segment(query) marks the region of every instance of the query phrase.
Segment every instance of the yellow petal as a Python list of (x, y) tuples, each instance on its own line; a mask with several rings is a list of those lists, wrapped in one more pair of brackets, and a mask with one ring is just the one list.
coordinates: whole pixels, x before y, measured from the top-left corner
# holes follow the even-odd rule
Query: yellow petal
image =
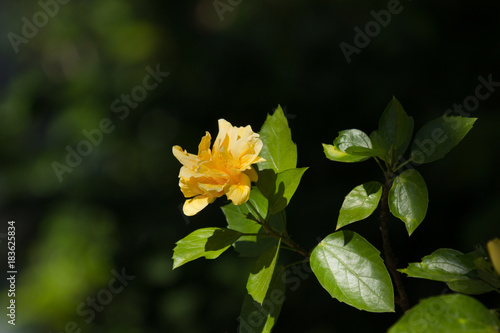
[(252, 182), (257, 182), (258, 180), (258, 175), (256, 171), (253, 167), (250, 167), (250, 168), (244, 171), (244, 172), (249, 178)]
[(252, 164), (260, 162), (265, 161), (265, 159), (257, 155), (253, 155), (247, 154), (249, 155), (245, 155), (241, 158), (240, 158), (238, 167), (242, 169), (243, 170), (248, 168)]
[(184, 196), (184, 197), (188, 198), (201, 194), (201, 192), (198, 188), (196, 182), (190, 181), (192, 179), (189, 179), (181, 178), (179, 182), (179, 186)]
[(198, 147), (198, 155), (201, 159), (203, 153), (208, 151), (209, 154), (211, 152), (209, 152), (210, 150), (211, 136), (209, 132), (206, 132), (206, 134), (202, 139)]
[(173, 155), (178, 159), (180, 163), (189, 168), (195, 168), (199, 160), (198, 156), (196, 155), (190, 154), (188, 153), (179, 146), (174, 146), (172, 149)]
[(496, 272), (500, 275), (500, 239), (496, 238), (492, 240), (490, 240), (487, 244), (487, 248), (494, 268)]
[(227, 198), (232, 201), (235, 205), (239, 205), (244, 203), (248, 201), (250, 194), (251, 187), (250, 178), (246, 174), (242, 173), (239, 176), (239, 183), (231, 185), (228, 190), (226, 194)]
[(228, 131), (229, 133), (232, 127), (230, 123), (223, 119), (219, 119), (218, 121), (219, 131), (217, 136), (214, 142), (214, 146), (213, 148), (214, 152), (219, 152), (224, 145), (225, 140), (227, 144), (228, 140), (229, 140), (228, 135)]
[(201, 195), (188, 200), (187, 199), (183, 207), (183, 211), (185, 215), (190, 216), (192, 216), (198, 213), (210, 203), (212, 203), (215, 199), (216, 198), (211, 198), (207, 196), (203, 196)]
[(216, 192), (213, 194), (221, 192), (221, 196), (223, 194), (222, 191), (224, 190), (225, 184), (218, 184), (202, 183), (198, 183), (198, 187), (204, 191), (205, 192)]

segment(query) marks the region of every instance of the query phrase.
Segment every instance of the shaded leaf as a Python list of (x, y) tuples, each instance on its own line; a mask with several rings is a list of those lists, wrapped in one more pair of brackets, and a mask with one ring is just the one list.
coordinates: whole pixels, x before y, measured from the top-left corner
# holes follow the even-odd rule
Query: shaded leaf
[(428, 192), (426, 184), (421, 175), (415, 169), (408, 169), (395, 178), (392, 186), (390, 190), (388, 199), (389, 203), (389, 207), (392, 214), (404, 222), (410, 236), (417, 227), (418, 227), (425, 217), (428, 206)]
[(385, 145), (380, 135), (378, 130), (375, 130), (370, 133), (369, 137), (371, 141), (372, 145), (372, 149), (377, 151), (379, 150), (383, 150), (385, 154), (379, 155), (376, 156), (380, 158), (385, 161), (388, 161), (388, 153), (385, 149)]
[[(260, 224), (254, 221), (252, 216), (255, 215), (247, 203), (240, 205), (235, 205), (231, 203), (222, 207), (222, 209), (228, 224), (228, 228), (244, 233), (261, 233), (265, 236), (265, 233)], [(259, 256), (264, 251), (276, 245), (278, 241), (272, 237), (242, 236), (234, 244), (235, 249), (241, 256), (250, 257)], [(268, 211), (268, 201), (256, 186), (251, 189), (250, 199), (249, 200), (263, 218), (266, 218)]]
[(238, 332), (244, 333), (248, 333), (252, 332), (259, 333), (261, 332), (266, 333), (270, 332), (278, 318), (285, 298), (285, 290), (286, 273), (283, 266), (278, 266), (275, 270), (265, 297), (264, 301), (260, 304), (254, 300), (251, 296), (247, 294), (244, 300), (240, 316), (238, 320), (240, 324)]
[(362, 220), (371, 215), (377, 207), (382, 194), (382, 184), (375, 181), (373, 181), (357, 186), (346, 196), (339, 213), (337, 224), (337, 229), (354, 222)]
[(395, 153), (395, 161), (399, 161), (407, 150), (411, 142), (412, 137), (414, 129), (414, 121), (413, 117), (408, 116), (408, 120), (407, 133), (406, 139), (402, 146), (397, 149)]
[(359, 309), (374, 312), (394, 312), (394, 299), (392, 283), (379, 251), (361, 236), (351, 231), (340, 231), (329, 235), (318, 244), (311, 253), (310, 262), (313, 271), (321, 285), (329, 292), (332, 297)]
[(423, 257), (421, 263), (410, 263), (406, 269), (400, 269), (399, 271), (406, 274), (410, 277), (429, 279), (432, 280), (446, 282), (457, 280), (469, 279), (466, 274), (475, 269), (474, 265), (471, 267), (459, 258), (464, 254), (459, 251), (451, 249), (438, 249), (430, 255)]
[(213, 228), (204, 228), (196, 230), (184, 238), (178, 241), (174, 249), (173, 260), (174, 260), (173, 269), (193, 260), (203, 257), (210, 259), (215, 259), (221, 254), (242, 235), (237, 231), (229, 229), (211, 227)]
[(397, 151), (406, 150), (404, 146), (409, 144), (408, 137), (412, 132), (409, 127), (412, 127), (413, 121), (410, 120), (403, 108), (397, 99), (394, 96), (388, 104), (379, 121), (379, 128), (378, 132), (380, 136), (383, 146), (390, 157), (393, 161), (399, 159), (395, 155)]
[(267, 169), (259, 172), (259, 181), (257, 185), (265, 197), (269, 199), (270, 214), (274, 214), (286, 208), (299, 185), (302, 176), (308, 168), (294, 168), (281, 172), (276, 175), (273, 170)]
[(412, 145), (412, 157), (415, 163), (421, 164), (435, 161), (442, 158), (458, 144), (472, 128), (477, 118), (466, 118), (459, 116), (444, 116), (433, 120), (426, 124), (417, 132)]
[(400, 269), (399, 271), (406, 274), (410, 277), (428, 279), (438, 281), (446, 282), (450, 288), (455, 291), (470, 294), (479, 294), (491, 291), (500, 286), (500, 282), (487, 272), (477, 268), (475, 261), (478, 254), (474, 252), (465, 255), (458, 251), (451, 249), (438, 249), (430, 255), (424, 257), (420, 263), (410, 263), (406, 269)]

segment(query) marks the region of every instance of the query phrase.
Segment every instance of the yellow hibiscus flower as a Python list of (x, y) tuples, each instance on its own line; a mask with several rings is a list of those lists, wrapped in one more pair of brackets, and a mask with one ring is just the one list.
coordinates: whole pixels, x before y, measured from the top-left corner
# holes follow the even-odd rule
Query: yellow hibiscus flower
[(182, 165), (179, 175), (179, 186), (185, 197), (190, 199), (186, 200), (183, 209), (185, 215), (191, 216), (196, 214), (217, 198), (224, 195), (236, 205), (244, 204), (250, 198), (251, 182), (258, 181), (258, 174), (251, 165), (265, 160), (258, 156), (264, 143), (259, 139), (259, 134), (253, 132), (251, 126), (241, 127), (234, 127), (227, 120), (221, 119), (218, 121), (219, 132), (210, 150), (211, 136), (208, 131), (202, 139), (198, 148), (198, 155), (190, 154), (179, 146), (173, 146), (173, 153)]

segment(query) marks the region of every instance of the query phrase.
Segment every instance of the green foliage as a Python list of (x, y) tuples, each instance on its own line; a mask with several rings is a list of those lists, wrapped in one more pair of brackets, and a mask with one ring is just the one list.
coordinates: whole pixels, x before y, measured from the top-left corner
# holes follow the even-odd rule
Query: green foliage
[(378, 132), (380, 136), (380, 143), (387, 153), (389, 157), (389, 161), (397, 162), (402, 155), (406, 150), (410, 142), (411, 136), (413, 132), (413, 119), (407, 115), (403, 108), (397, 99), (394, 96), (393, 99), (389, 102), (380, 119)]
[(355, 129), (340, 131), (338, 136), (334, 141), (332, 145), (323, 144), (325, 156), (333, 161), (350, 163), (355, 162), (360, 162), (366, 160), (372, 156), (382, 156), (384, 152), (380, 149), (373, 150), (370, 138), (362, 131)]
[(346, 197), (341, 207), (337, 223), (337, 229), (338, 229), (351, 223), (362, 220), (370, 216), (378, 206), (382, 193), (382, 184), (376, 181), (372, 181), (355, 187)]
[(445, 295), (426, 299), (422, 301), (403, 316), (394, 326), (389, 329), (388, 333), (403, 333), (407, 332), (420, 333), (426, 333), (430, 332), (437, 333), (467, 333), (472, 332), (491, 333), (498, 332), (500, 328), (499, 322), (497, 317), (478, 301), (468, 296), (456, 294), (457, 295)]
[(479, 250), (468, 254), (464, 254), (459, 251), (451, 249), (438, 249), (430, 255), (424, 257), (420, 263), (410, 263), (408, 267), (399, 271), (406, 274), (410, 277), (428, 279), (438, 281), (446, 282), (452, 290), (468, 294), (482, 294), (500, 288), (500, 279), (496, 275), (491, 268), (491, 264), (487, 265), (482, 254)]
[(174, 259), (173, 269), (174, 269), (186, 263), (202, 257), (209, 259), (215, 259), (234, 243), (241, 235), (241, 233), (237, 231), (229, 229), (212, 227), (210, 228), (204, 228), (196, 230), (184, 238), (178, 241), (176, 247), (174, 248), (173, 261)]
[[(221, 208), (227, 220), (228, 228), (206, 228), (197, 230), (178, 242), (174, 250), (174, 268), (200, 257), (214, 259), (232, 245), (242, 256), (256, 258), (247, 280), (245, 296), (239, 319), (239, 332), (271, 332), (281, 311), (285, 293), (286, 267), (279, 262), (281, 249), (291, 250), (305, 257), (300, 263), (309, 261), (312, 271), (321, 285), (332, 297), (357, 309), (372, 312), (395, 312), (395, 299), (404, 311), (409, 310), (400, 274), (404, 273), (411, 277), (445, 282), (453, 290), (470, 294), (485, 293), (500, 288), (500, 279), (481, 251), (466, 254), (450, 249), (441, 249), (404, 269), (397, 271), (388, 238), (388, 212), (404, 222), (410, 237), (425, 218), (429, 202), (427, 185), (420, 173), (412, 168), (401, 170), (406, 164), (413, 162), (429, 162), (441, 158), (467, 134), (475, 120), (461, 117), (443, 117), (431, 122), (420, 129), (413, 141), (411, 157), (404, 161), (403, 156), (412, 142), (414, 121), (405, 111), (397, 99), (393, 98), (382, 113), (377, 129), (369, 135), (357, 129), (341, 130), (331, 145), (323, 144), (325, 156), (332, 161), (354, 163), (373, 158), (384, 173), (384, 182), (370, 181), (357, 186), (346, 195), (338, 216), (336, 230), (369, 217), (380, 206), (380, 226), (386, 259), (382, 260), (380, 253), (369, 241), (353, 231), (345, 230), (331, 233), (309, 252), (304, 250), (290, 238), (287, 230), (286, 209), (298, 187), (307, 168), (297, 168), (297, 148), (292, 139), (288, 123), (280, 106), (266, 120), (260, 132), (263, 147), (260, 154), (267, 161), (259, 163), (258, 180), (251, 190), (249, 200), (239, 205), (229, 204)], [(454, 295), (437, 297), (425, 300), (407, 313), (388, 332), (428, 332), (431, 327), (434, 332), (464, 332), (474, 330), (488, 332), (497, 327), (493, 317), (480, 303), (466, 296)], [(397, 288), (398, 298), (394, 294), (393, 279)], [(425, 159), (417, 160), (424, 152), (427, 147)], [(436, 304), (441, 313), (437, 315)]]
[[(228, 224), (228, 228), (247, 234), (256, 234), (260, 233), (264, 236), (265, 232), (260, 224), (255, 221), (255, 214), (247, 203), (240, 205), (235, 205), (232, 203), (221, 208), (226, 218)], [(271, 237), (259, 237), (255, 235), (243, 235), (233, 245), (238, 253), (242, 256), (247, 257), (257, 257), (265, 250), (277, 244), (277, 240)], [(249, 201), (261, 216), (266, 217), (267, 215), (269, 202), (260, 191), (257, 187), (253, 187), (251, 191)]]
[(351, 231), (340, 231), (329, 235), (318, 244), (311, 254), (311, 267), (321, 285), (329, 292), (332, 297), (359, 309), (374, 312), (390, 312), (394, 311), (393, 287), (387, 270), (380, 256), (380, 252), (361, 236)]
[(459, 257), (463, 255), (461, 252), (451, 249), (439, 249), (430, 255), (423, 257), (421, 263), (410, 263), (407, 269), (400, 269), (400, 272), (405, 273), (409, 276), (446, 282), (456, 280), (467, 279), (466, 274), (475, 268), (468, 265)]
[(277, 320), (285, 299), (286, 285), (285, 286), (286, 274), (284, 266), (279, 266), (275, 268), (274, 273), (265, 297), (261, 305), (253, 299), (251, 295), (247, 294), (243, 303), (240, 316), (238, 319), (240, 323), (239, 332), (256, 332), (269, 333), (273, 327)]
[(405, 171), (395, 178), (389, 193), (389, 207), (392, 214), (396, 217), (400, 219), (405, 223), (407, 230), (410, 236), (424, 219), (428, 208), (428, 192), (426, 184), (422, 176), (415, 169), (410, 169)]
[(442, 158), (462, 140), (471, 129), (477, 118), (466, 118), (458, 116), (443, 116), (429, 122), (418, 131), (413, 142), (411, 155), (414, 161), (420, 164), (429, 163)]
[(259, 170), (271, 169), (278, 173), (296, 167), (297, 159), (297, 149), (296, 145), (291, 138), (291, 132), (281, 106), (278, 106), (273, 115), (268, 115), (266, 120), (261, 129), (260, 133), (260, 137), (264, 145), (259, 155), (267, 161), (259, 162)]
[(259, 172), (259, 181), (257, 185), (266, 198), (269, 200), (269, 213), (274, 214), (279, 212), (285, 208), (289, 203), (299, 184), (304, 173), (309, 168), (294, 168), (283, 171), (277, 174), (276, 175), (272, 169), (267, 169)]
[(262, 304), (264, 300), (271, 282), (278, 257), (280, 243), (279, 241), (278, 245), (264, 252), (257, 260), (249, 276), (246, 287), (249, 295), (253, 298), (252, 299), (260, 304)]

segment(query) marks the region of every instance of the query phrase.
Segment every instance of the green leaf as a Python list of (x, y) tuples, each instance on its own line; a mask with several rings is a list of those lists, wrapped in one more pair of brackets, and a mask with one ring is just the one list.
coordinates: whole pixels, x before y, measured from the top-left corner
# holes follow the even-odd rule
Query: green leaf
[(384, 157), (386, 152), (382, 149), (375, 149), (362, 147), (352, 146), (346, 149), (346, 153), (353, 155), (363, 156), (368, 157)]
[(268, 250), (261, 255), (257, 260), (249, 276), (246, 287), (249, 295), (257, 302), (262, 305), (268, 290), (274, 273), (276, 262), (277, 262), (280, 244), (279, 240), (278, 245)]
[(241, 236), (240, 232), (231, 229), (210, 227), (212, 228), (204, 228), (196, 230), (184, 238), (178, 241), (174, 249), (173, 260), (174, 260), (173, 269), (174, 269), (186, 263), (202, 257), (209, 259), (215, 259), (222, 253)]
[(258, 164), (260, 170), (267, 169), (272, 169), (277, 173), (296, 167), (297, 159), (297, 149), (296, 144), (292, 141), (291, 132), (281, 106), (278, 106), (272, 116), (268, 115), (266, 120), (261, 129), (260, 134), (260, 138), (264, 144), (259, 155), (266, 160)]
[(394, 294), (391, 279), (378, 250), (361, 236), (351, 231), (340, 231), (329, 235), (318, 244), (311, 253), (310, 262), (313, 271), (321, 285), (329, 292), (331, 296), (358, 309), (373, 312), (394, 312)]
[[(480, 294), (495, 290), (495, 280), (487, 276), (487, 272), (477, 268), (474, 258), (478, 255), (474, 252), (468, 254), (464, 254), (456, 250), (450, 249), (438, 249), (430, 255), (424, 257), (420, 263), (410, 263), (408, 268), (398, 270), (406, 274), (410, 277), (427, 279), (445, 282), (448, 284), (449, 288), (455, 291), (470, 294)], [(500, 281), (498, 281), (497, 287), (500, 287)]]
[(334, 145), (339, 149), (344, 152), (351, 147), (357, 147), (372, 148), (371, 140), (365, 133), (360, 130), (356, 129), (350, 129), (348, 130), (344, 130), (339, 132), (339, 136), (334, 140)]
[(340, 162), (351, 163), (363, 161), (368, 159), (369, 157), (362, 156), (356, 155), (352, 155), (344, 152), (340, 150), (335, 146), (333, 145), (323, 144), (324, 152), (326, 157), (331, 160), (333, 161)]
[(240, 316), (238, 320), (240, 323), (238, 332), (244, 333), (253, 332), (258, 332), (269, 333), (273, 327), (277, 320), (285, 298), (285, 290), (286, 273), (283, 266), (278, 266), (275, 270), (268, 289), (264, 301), (260, 304), (254, 300), (251, 296), (247, 294), (244, 300)]
[(408, 169), (395, 178), (392, 186), (390, 190), (388, 199), (389, 203), (389, 207), (392, 214), (404, 222), (410, 236), (417, 227), (418, 227), (425, 217), (428, 206), (428, 192), (426, 184), (421, 175), (415, 169)]
[(337, 224), (337, 229), (354, 222), (362, 220), (370, 216), (378, 206), (382, 193), (382, 184), (373, 180), (372, 182), (365, 183), (356, 187), (346, 196), (339, 213)]
[(435, 333), (470, 333), (474, 332), (481, 333), (495, 333), (500, 330), (499, 323), (495, 315), (477, 300), (469, 296), (457, 294), (433, 297), (423, 300), (416, 306), (404, 314), (396, 324), (389, 329), (388, 333), (426, 333), (430, 332)]
[[(448, 287), (452, 290), (461, 293), (474, 295), (486, 293), (495, 290), (496, 288), (488, 284), (481, 280), (475, 279), (469, 279), (467, 280), (458, 280), (447, 282)], [(498, 289), (500, 286), (497, 285)]]
[[(379, 128), (378, 132), (382, 141), (384, 147), (391, 158), (393, 157), (391, 152), (393, 149), (396, 155), (396, 151), (405, 150), (404, 145), (408, 140), (408, 136), (411, 135), (410, 128), (413, 123), (409, 118), (401, 105), (397, 99), (394, 97), (388, 104), (379, 121)], [(394, 156), (394, 160), (397, 160), (397, 156)]]
[[(263, 236), (242, 236), (234, 244), (235, 249), (241, 256), (248, 257), (252, 257), (259, 256), (264, 251), (276, 245), (278, 241), (274, 238), (270, 237), (265, 237), (265, 232), (262, 228), (262, 226), (253, 220), (253, 215), (256, 215), (247, 203), (240, 205), (235, 205), (231, 203), (221, 208), (226, 218), (228, 224), (228, 228), (244, 233), (250, 233), (254, 234), (258, 233), (262, 233)], [(257, 187), (252, 187), (249, 200), (257, 210), (262, 217), (266, 218), (268, 211), (268, 201)]]
[(284, 209), (288, 205), (298, 186), (304, 173), (309, 168), (294, 168), (281, 172), (276, 175), (273, 170), (268, 169), (259, 171), (259, 180), (257, 185), (265, 197), (268, 198), (270, 208), (269, 210), (270, 214), (274, 214)]
[(431, 121), (422, 127), (417, 133), (412, 145), (412, 157), (415, 163), (421, 164), (435, 161), (442, 158), (458, 144), (472, 128), (477, 118), (466, 118), (459, 116), (443, 116)]
[(411, 142), (412, 137), (414, 129), (414, 121), (413, 117), (408, 116), (408, 122), (406, 139), (402, 146), (397, 149), (395, 153), (395, 161), (399, 161), (403, 156), (403, 155), (407, 150)]
[(446, 249), (438, 249), (430, 255), (423, 257), (421, 263), (410, 263), (406, 269), (400, 269), (399, 271), (406, 274), (410, 277), (428, 279), (437, 281), (448, 282), (456, 280), (463, 280), (469, 278), (465, 275), (475, 269), (474, 265), (471, 267), (459, 257), (464, 254), (456, 250), (444, 248)]
[(387, 161), (388, 159), (388, 154), (385, 149), (385, 145), (380, 135), (378, 130), (375, 130), (370, 133), (369, 137), (371, 141), (372, 145), (372, 149), (376, 151), (381, 150), (385, 151), (383, 152), (385, 153), (379, 156), (382, 160)]
[[(350, 129), (348, 130), (340, 131), (338, 137), (333, 141), (334, 145), (323, 144), (325, 155), (331, 160), (339, 162), (360, 162), (368, 159), (371, 155), (367, 155), (367, 151), (372, 149), (370, 138), (362, 131), (355, 129)], [(347, 149), (353, 147), (365, 148), (364, 155), (359, 155), (355, 149), (356, 154), (352, 154), (346, 151)]]

